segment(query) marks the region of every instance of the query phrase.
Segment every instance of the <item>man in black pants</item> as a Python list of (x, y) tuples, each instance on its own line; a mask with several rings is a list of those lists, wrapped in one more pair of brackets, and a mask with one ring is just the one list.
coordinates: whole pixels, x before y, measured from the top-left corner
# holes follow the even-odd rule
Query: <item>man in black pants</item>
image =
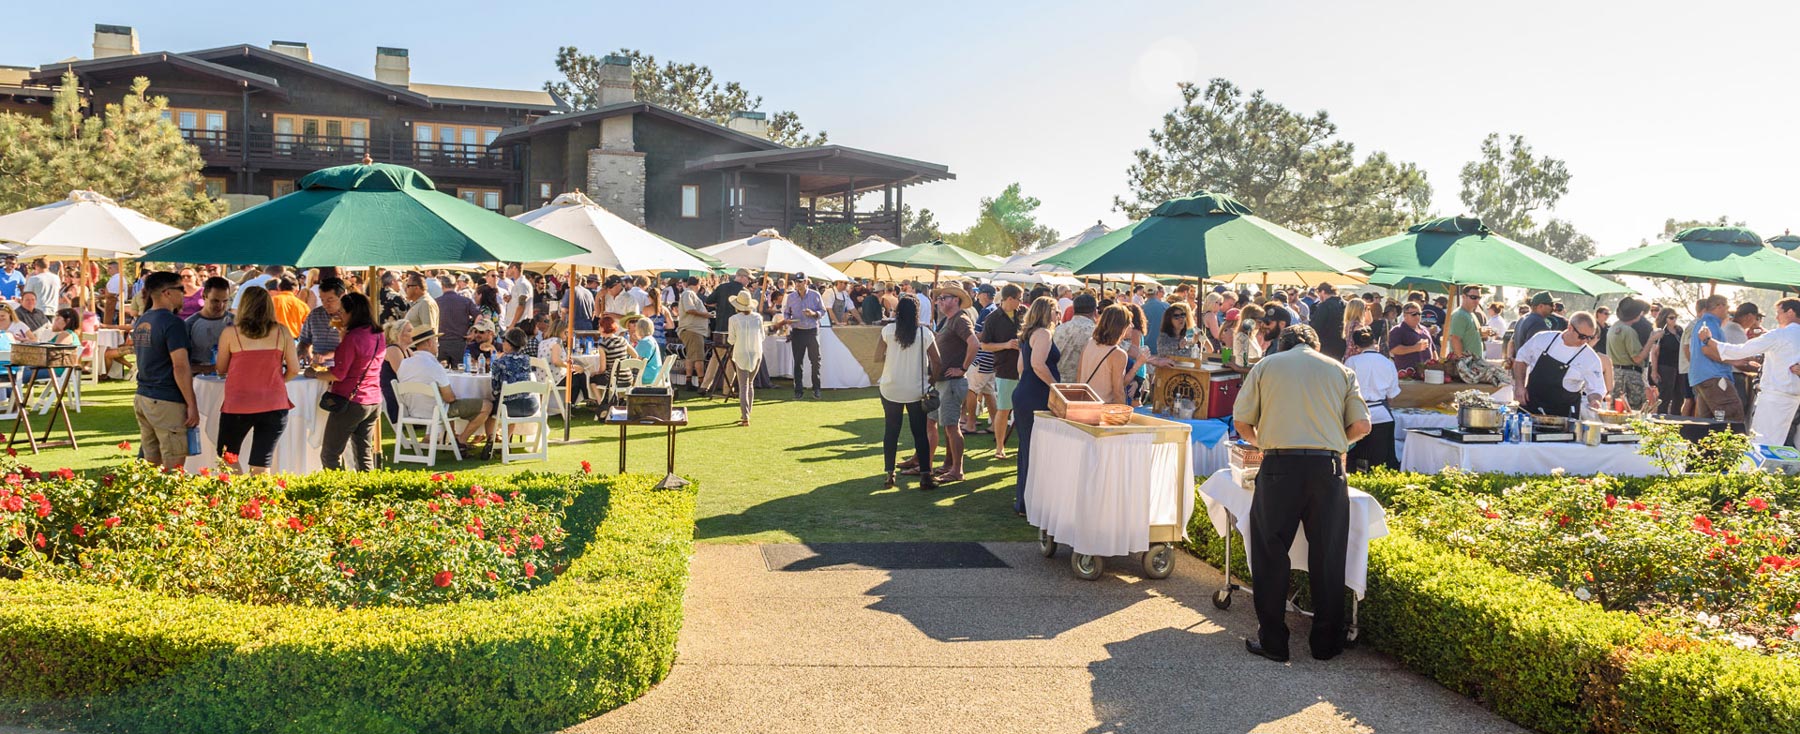
[(824, 307), (821, 295), (811, 288), (806, 275), (798, 275), (795, 281), (795, 289), (785, 301), (779, 323), (790, 324), (789, 341), (791, 346), (793, 362), (794, 397), (799, 400), (803, 395), (803, 376), (806, 367), (810, 364), (814, 399), (820, 398), (822, 385), (818, 330)]
[(1250, 516), (1251, 531), (1247, 542), (1253, 574), (1254, 603), (1260, 627), (1258, 639), (1245, 641), (1248, 652), (1283, 663), (1290, 657), (1285, 616), (1291, 566), (1288, 554), (1299, 527), (1304, 527), (1309, 544), (1308, 566), (1314, 617), (1310, 640), (1312, 656), (1322, 660), (1336, 657), (1344, 647), (1344, 577), (1349, 529), (1349, 508), (1343, 453), (1371, 430), (1368, 409), (1360, 394), (1354, 371), (1318, 351), (1319, 339), (1311, 327), (1300, 324), (1280, 332), (1281, 351), (1262, 359), (1246, 377), (1232, 412), (1236, 428), (1245, 440), (1261, 448), (1263, 455)]

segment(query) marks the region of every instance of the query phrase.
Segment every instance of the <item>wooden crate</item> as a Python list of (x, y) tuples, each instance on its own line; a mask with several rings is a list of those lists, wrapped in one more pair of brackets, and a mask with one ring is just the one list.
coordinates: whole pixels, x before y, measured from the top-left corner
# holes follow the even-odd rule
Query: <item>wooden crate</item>
[(1051, 413), (1059, 418), (1096, 427), (1101, 421), (1101, 408), (1105, 404), (1091, 387), (1084, 383), (1053, 383), (1051, 387), (1049, 405)]
[[(1100, 437), (1147, 433), (1153, 434), (1153, 443), (1162, 444), (1168, 443), (1185, 444), (1191, 441), (1192, 429), (1186, 424), (1133, 412), (1127, 424), (1114, 426), (1093, 425), (1063, 418), (1066, 423), (1094, 437)], [(1062, 418), (1039, 410), (1037, 417), (1043, 419), (1055, 419)]]
[(17, 366), (30, 367), (80, 367), (79, 350), (78, 346), (50, 344), (30, 344), (14, 342), (11, 354), (11, 363)]

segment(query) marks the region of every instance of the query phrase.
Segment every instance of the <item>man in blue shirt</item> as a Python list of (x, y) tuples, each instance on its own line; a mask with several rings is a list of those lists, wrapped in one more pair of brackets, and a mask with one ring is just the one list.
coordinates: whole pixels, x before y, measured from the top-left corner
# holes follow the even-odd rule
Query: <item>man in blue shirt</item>
[(1145, 316), (1146, 343), (1151, 354), (1155, 354), (1164, 314), (1170, 305), (1164, 300), (1165, 288), (1159, 285), (1151, 288), (1147, 297), (1141, 307)]
[(176, 314), (185, 297), (178, 274), (161, 270), (145, 277), (145, 291), (150, 309), (134, 323), (132, 337), (137, 359), (137, 389), (134, 398), (134, 412), (139, 428), (144, 459), (172, 470), (181, 470), (188, 456), (186, 430), (198, 425), (199, 417), (193, 391), (189, 355), (189, 334), (186, 325)]
[(1699, 300), (1695, 309), (1700, 315), (1690, 327), (1688, 332), (1690, 359), (1688, 377), (1696, 403), (1696, 416), (1703, 419), (1723, 414), (1724, 420), (1738, 422), (1745, 421), (1744, 405), (1733, 385), (1732, 367), (1707, 355), (1701, 335), (1703, 330), (1707, 332), (1708, 340), (1723, 332), (1723, 320), (1729, 314), (1729, 302), (1725, 296), (1715, 294)]
[[(821, 361), (818, 338), (818, 323), (824, 309), (823, 300), (819, 293), (811, 289), (807, 277), (801, 274), (795, 281), (795, 291), (787, 298), (783, 308), (782, 318), (791, 325), (789, 339), (794, 365), (793, 386), (795, 399), (803, 398), (803, 373), (805, 365), (810, 364), (814, 399), (822, 398)], [(803, 360), (809, 356), (810, 362)]]
[(18, 270), (17, 257), (9, 254), (4, 256), (4, 261), (0, 268), (0, 296), (8, 300), (16, 299), (19, 290), (23, 284), (26, 277)]

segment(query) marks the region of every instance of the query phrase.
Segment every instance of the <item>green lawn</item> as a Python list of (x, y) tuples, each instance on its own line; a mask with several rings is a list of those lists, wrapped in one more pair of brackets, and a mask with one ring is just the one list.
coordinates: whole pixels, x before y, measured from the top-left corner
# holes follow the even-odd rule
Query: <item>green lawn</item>
[[(686, 398), (679, 402), (690, 409), (690, 424), (678, 437), (677, 472), (703, 481), (698, 501), (696, 537), (703, 542), (797, 542), (933, 540), (1027, 540), (1036, 535), (1012, 510), (1014, 463), (992, 460), (992, 436), (972, 437), (967, 479), (924, 493), (906, 481), (896, 490), (881, 489), (881, 409), (874, 389), (825, 392), (825, 400), (791, 401), (789, 383), (779, 380), (775, 388), (762, 391), (750, 428), (737, 427), (737, 403)], [(84, 385), (86, 408), (73, 416), (81, 449), (47, 449), (32, 464), (41, 469), (64, 467), (86, 470), (116, 462), (125, 456), (116, 446), (122, 440), (138, 441), (130, 404), (131, 383)], [(617, 430), (598, 426), (590, 417), (576, 420), (570, 443), (552, 442), (550, 462), (452, 462), (446, 453), (435, 471), (504, 472), (516, 469), (576, 470), (584, 459), (599, 473), (617, 469)], [(663, 434), (653, 429), (632, 429), (629, 471), (662, 473)], [(561, 420), (552, 418), (553, 437), (562, 436)], [(911, 438), (902, 430), (902, 457)], [(44, 417), (32, 416), (40, 431)], [(391, 440), (383, 445), (391, 457)]]

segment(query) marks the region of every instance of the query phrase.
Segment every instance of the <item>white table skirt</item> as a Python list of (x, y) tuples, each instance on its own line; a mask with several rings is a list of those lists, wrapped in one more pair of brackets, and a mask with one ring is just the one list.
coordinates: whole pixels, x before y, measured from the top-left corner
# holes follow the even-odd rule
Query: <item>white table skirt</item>
[(1079, 554), (1115, 556), (1148, 550), (1150, 525), (1175, 525), (1183, 534), (1195, 504), (1189, 442), (1153, 444), (1153, 435), (1143, 433), (1094, 437), (1060, 419), (1040, 415), (1032, 432), (1031, 466), (1024, 494), (1029, 523), (1045, 530)]
[[(323, 469), (320, 452), (326, 416), (318, 408), (319, 397), (324, 393), (328, 383), (308, 377), (300, 377), (287, 382), (288, 396), (294, 407), (289, 412), (286, 426), (276, 446), (270, 469), (275, 472), (301, 474)], [(194, 473), (204, 467), (218, 467), (219, 463), (216, 451), (225, 381), (221, 378), (203, 376), (194, 378), (194, 391), (200, 418), (200, 454), (187, 458), (186, 469)], [(255, 434), (253, 429), (240, 448), (240, 461), (246, 463)]]
[(1407, 442), (1407, 453), (1402, 459), (1403, 471), (1433, 474), (1454, 467), (1475, 473), (1546, 474), (1559, 468), (1572, 475), (1653, 476), (1661, 473), (1648, 458), (1637, 454), (1638, 444), (1606, 444), (1591, 446), (1579, 442), (1556, 443), (1536, 443), (1464, 444), (1424, 434), (1414, 434)]
[(1230, 448), (1232, 440), (1228, 437), (1221, 440), (1212, 447), (1208, 447), (1199, 441), (1192, 441), (1191, 448), (1195, 477), (1209, 477), (1214, 473), (1229, 466), (1230, 462)]
[[(1350, 500), (1349, 515), (1349, 534), (1345, 560), (1345, 585), (1353, 591), (1359, 601), (1365, 597), (1370, 541), (1388, 535), (1384, 509), (1374, 497), (1351, 486), (1348, 491)], [(1225, 538), (1235, 519), (1235, 529), (1248, 541), (1250, 534), (1250, 515), (1255, 493), (1242, 488), (1233, 470), (1226, 468), (1214, 474), (1198, 488), (1206, 506), (1208, 517), (1216, 533)], [(1302, 527), (1289, 550), (1289, 559), (1293, 570), (1308, 570), (1309, 545)], [(1243, 556), (1249, 566), (1249, 554), (1245, 548)]]
[[(868, 387), (872, 384), (856, 357), (828, 326), (818, 329), (821, 374), (824, 389), (844, 389)], [(794, 376), (794, 363), (791, 344), (783, 337), (769, 335), (764, 338), (764, 362), (771, 377), (790, 378)], [(810, 385), (810, 373), (805, 378)]]
[(490, 401), (493, 395), (492, 388), (491, 375), (481, 375), (462, 373), (450, 373), (449, 379), (452, 392), (457, 399), (476, 398)]
[(1459, 420), (1456, 415), (1424, 410), (1400, 408), (1392, 410), (1395, 420), (1395, 456), (1402, 459), (1405, 455), (1405, 450), (1409, 429), (1418, 428), (1456, 428)]

